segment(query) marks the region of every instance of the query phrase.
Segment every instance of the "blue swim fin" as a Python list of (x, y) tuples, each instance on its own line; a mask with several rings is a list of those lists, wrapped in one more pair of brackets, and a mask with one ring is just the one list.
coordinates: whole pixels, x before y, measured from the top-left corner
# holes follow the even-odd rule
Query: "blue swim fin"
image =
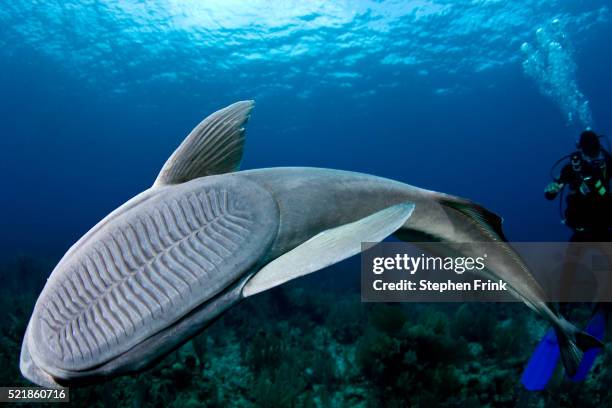
[(538, 391), (544, 389), (555, 371), (560, 355), (560, 351), (554, 329), (550, 328), (540, 342), (531, 357), (524, 370), (521, 378), (521, 382), (528, 391)]
[[(585, 380), (594, 364), (597, 357), (602, 349), (600, 348), (591, 348), (585, 352), (582, 360), (575, 375), (568, 378), (571, 380), (577, 382)], [(603, 312), (597, 312), (591, 320), (585, 330), (585, 332), (591, 335), (601, 341), (603, 340), (605, 333), (606, 318)]]

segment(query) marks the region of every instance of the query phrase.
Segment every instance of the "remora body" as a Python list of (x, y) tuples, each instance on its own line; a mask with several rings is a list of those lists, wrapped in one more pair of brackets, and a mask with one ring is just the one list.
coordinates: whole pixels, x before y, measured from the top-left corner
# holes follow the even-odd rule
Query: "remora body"
[[(493, 276), (506, 281), (518, 298), (557, 328), (564, 362), (570, 374), (578, 366), (583, 349), (599, 344), (551, 311), (544, 301), (543, 291), (522, 262), (504, 241), (499, 217), (468, 200), (361, 173), (315, 168), (274, 168), (238, 171), (244, 144), (244, 126), (254, 103), (245, 100), (214, 113), (198, 125), (166, 162), (153, 186), (112, 212), (88, 232), (66, 254), (53, 271), (37, 301), (23, 341), (20, 366), (23, 376), (44, 387), (90, 382), (146, 368), (205, 328), (211, 321), (240, 300), (359, 253), (363, 241), (377, 242), (394, 233), (403, 238), (446, 242), (451, 250), (456, 243), (496, 242), (498, 250), (489, 253), (487, 277)], [(467, 255), (478, 254), (477, 244), (460, 247)]]

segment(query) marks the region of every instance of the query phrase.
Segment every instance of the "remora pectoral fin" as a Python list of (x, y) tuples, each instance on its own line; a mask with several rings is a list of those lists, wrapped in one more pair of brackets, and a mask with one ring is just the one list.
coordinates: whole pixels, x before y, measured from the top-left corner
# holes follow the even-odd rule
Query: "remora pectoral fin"
[(357, 221), (324, 231), (318, 234), (294, 249), (284, 254), (268, 264), (257, 273), (246, 284), (242, 293), (245, 298), (280, 285), (291, 280), (311, 273), (341, 261), (361, 252), (361, 242), (379, 242), (399, 229), (408, 220), (414, 209), (414, 204), (408, 203), (402, 203), (387, 208)]
[(245, 135), (244, 126), (254, 105), (254, 101), (240, 101), (213, 113), (196, 126), (166, 162), (155, 181), (154, 186), (169, 184), (179, 184), (199, 177), (230, 172), (238, 170), (242, 159)]

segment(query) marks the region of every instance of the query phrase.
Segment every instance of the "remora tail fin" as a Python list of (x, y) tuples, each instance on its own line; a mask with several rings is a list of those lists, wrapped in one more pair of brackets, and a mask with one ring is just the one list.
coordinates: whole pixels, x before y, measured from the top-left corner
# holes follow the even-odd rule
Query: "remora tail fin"
[[(577, 372), (574, 376), (570, 377), (570, 380), (578, 382), (579, 381), (584, 381), (587, 377), (598, 356), (601, 352), (601, 348), (594, 348), (585, 352)], [(606, 316), (602, 311), (598, 311), (593, 317), (585, 329), (585, 332), (601, 340), (605, 337)]]
[(585, 352), (594, 348), (603, 348), (604, 344), (597, 338), (585, 332), (581, 331), (576, 327), (564, 319), (563, 317), (559, 316), (560, 326), (555, 328), (557, 338), (560, 350), (561, 358), (566, 371), (567, 375), (571, 377), (575, 375)]

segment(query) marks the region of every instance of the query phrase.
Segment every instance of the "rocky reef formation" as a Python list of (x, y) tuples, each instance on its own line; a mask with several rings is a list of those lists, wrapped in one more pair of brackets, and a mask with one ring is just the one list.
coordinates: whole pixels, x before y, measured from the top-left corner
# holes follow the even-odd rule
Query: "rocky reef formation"
[[(202, 334), (190, 341), (146, 373), (111, 380), (105, 384), (71, 389), (71, 405), (91, 407), (302, 407), (507, 406), (612, 406), (612, 377), (610, 353), (603, 353), (586, 382), (577, 384), (566, 381), (560, 368), (545, 392), (531, 393), (523, 390), (519, 382), (522, 370), (537, 341), (547, 328), (521, 304), (369, 304), (360, 302), (357, 284), (348, 290), (320, 279), (313, 278), (298, 281), (248, 300), (231, 310)], [(0, 385), (30, 385), (19, 375), (18, 360), (22, 336), (44, 275), (38, 263), (24, 258), (0, 267), (5, 284), (1, 290), (0, 307), (5, 313), (0, 328)], [(588, 308), (574, 309), (572, 319), (583, 323), (588, 317)], [(28, 279), (22, 283), (14, 277), (22, 275)]]

